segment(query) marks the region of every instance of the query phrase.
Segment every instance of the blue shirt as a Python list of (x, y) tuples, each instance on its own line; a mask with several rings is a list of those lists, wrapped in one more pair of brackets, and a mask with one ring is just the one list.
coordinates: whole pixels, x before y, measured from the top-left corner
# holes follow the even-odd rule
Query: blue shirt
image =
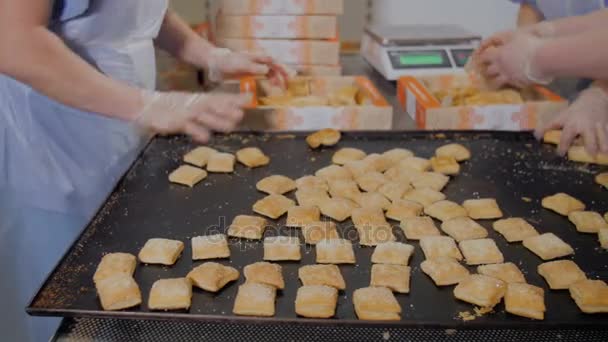
[(538, 10), (546, 20), (552, 20), (572, 16), (578, 16), (583, 15), (608, 7), (608, 0), (510, 0), (513, 2), (521, 4), (529, 4)]

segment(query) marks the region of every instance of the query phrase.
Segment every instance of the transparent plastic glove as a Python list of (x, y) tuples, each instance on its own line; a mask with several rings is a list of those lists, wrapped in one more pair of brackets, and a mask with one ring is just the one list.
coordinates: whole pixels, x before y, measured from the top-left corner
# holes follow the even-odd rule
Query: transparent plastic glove
[(195, 140), (203, 143), (209, 140), (212, 131), (228, 132), (236, 128), (237, 124), (242, 120), (243, 114), (242, 108), (250, 101), (249, 95), (213, 94), (201, 94), (170, 92), (158, 92), (142, 91), (143, 109), (135, 120), (135, 124), (153, 133), (165, 135), (183, 133), (189, 135)]
[(597, 87), (593, 87), (581, 92), (577, 100), (565, 109), (553, 120), (546, 125), (535, 132), (536, 139), (541, 139), (545, 132), (549, 130), (563, 129), (560, 143), (558, 147), (558, 154), (564, 155), (573, 142), (578, 136), (582, 136), (587, 152), (591, 155), (597, 155), (599, 152), (604, 153), (608, 153), (608, 93), (602, 89)]
[(491, 81), (494, 87), (499, 88), (510, 85), (515, 87), (522, 88), (535, 84), (548, 84), (552, 81), (551, 77), (542, 74), (538, 66), (534, 64), (534, 58), (537, 51), (542, 45), (544, 40), (531, 34), (521, 33), (516, 33), (511, 40), (501, 45), (486, 49), (480, 56), (480, 62), (487, 66), (484, 70), (484, 76)]
[(289, 77), (287, 72), (280, 64), (276, 63), (271, 57), (260, 54), (249, 53), (245, 52), (233, 52), (228, 49), (215, 48), (210, 54), (208, 62), (208, 67), (209, 77), (212, 82), (218, 82), (230, 77), (239, 77), (249, 75), (261, 75), (266, 76), (276, 85), (286, 87), (286, 82)]

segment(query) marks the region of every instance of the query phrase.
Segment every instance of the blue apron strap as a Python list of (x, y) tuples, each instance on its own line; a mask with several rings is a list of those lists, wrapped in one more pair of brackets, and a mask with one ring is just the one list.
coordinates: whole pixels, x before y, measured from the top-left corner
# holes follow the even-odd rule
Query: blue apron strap
[(50, 0), (52, 4), (52, 16), (51, 18), (53, 22), (60, 21), (66, 21), (75, 18), (84, 14), (89, 9), (91, 0)]

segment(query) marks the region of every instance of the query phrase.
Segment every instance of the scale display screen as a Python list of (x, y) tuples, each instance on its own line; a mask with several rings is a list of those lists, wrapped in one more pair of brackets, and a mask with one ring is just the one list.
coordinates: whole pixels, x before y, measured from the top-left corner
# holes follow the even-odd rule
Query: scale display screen
[(389, 51), (389, 57), (395, 69), (407, 69), (430, 68), (451, 68), (451, 63), (445, 50), (430, 50), (426, 51)]
[(453, 59), (459, 68), (460, 67), (464, 67), (468, 61), (473, 52), (473, 49), (453, 49), (455, 50), (451, 50), (451, 52)]

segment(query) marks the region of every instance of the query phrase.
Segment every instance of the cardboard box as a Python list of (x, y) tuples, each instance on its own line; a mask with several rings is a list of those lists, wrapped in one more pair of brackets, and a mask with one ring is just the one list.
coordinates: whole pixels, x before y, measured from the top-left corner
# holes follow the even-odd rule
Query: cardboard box
[(305, 15), (309, 14), (330, 15), (339, 15), (343, 13), (344, 9), (343, 0), (222, 0), (220, 4), (221, 12), (226, 15), (266, 14), (267, 15)]
[(261, 38), (284, 39), (336, 39), (338, 34), (337, 25), (337, 18), (334, 16), (232, 16), (222, 15), (217, 18), (216, 31), (218, 37), (227, 38)]
[(291, 69), (297, 71), (298, 75), (307, 76), (338, 76), (342, 75), (342, 67), (339, 65), (334, 66), (312, 65), (286, 65)]
[(558, 114), (559, 110), (567, 106), (567, 102), (547, 89), (539, 86), (534, 87), (531, 91), (522, 95), (524, 104), (502, 104), (444, 107), (432, 93), (474, 83), (465, 73), (435, 76), (420, 77), (405, 76), (399, 79), (397, 92), (398, 100), (405, 110), (415, 121), (418, 129), (439, 130), (493, 130), (516, 131), (531, 130), (550, 120)]
[(264, 53), (285, 64), (325, 65), (335, 66), (339, 64), (339, 51), (340, 45), (338, 41), (308, 40), (279, 40), (249, 39), (217, 38), (218, 45), (237, 51), (244, 51)]
[(370, 104), (364, 105), (337, 107), (324, 106), (306, 107), (283, 107), (263, 106), (259, 105), (259, 98), (266, 95), (259, 84), (262, 80), (253, 78), (242, 79), (239, 85), (241, 93), (252, 93), (252, 104), (246, 111), (245, 117), (241, 129), (252, 130), (277, 131), (300, 131), (317, 130), (325, 128), (333, 128), (346, 131), (353, 130), (388, 130), (392, 128), (393, 109), (375, 87), (370, 80), (364, 77), (306, 77), (311, 83), (311, 95), (326, 95), (344, 86), (354, 86), (368, 99)]

